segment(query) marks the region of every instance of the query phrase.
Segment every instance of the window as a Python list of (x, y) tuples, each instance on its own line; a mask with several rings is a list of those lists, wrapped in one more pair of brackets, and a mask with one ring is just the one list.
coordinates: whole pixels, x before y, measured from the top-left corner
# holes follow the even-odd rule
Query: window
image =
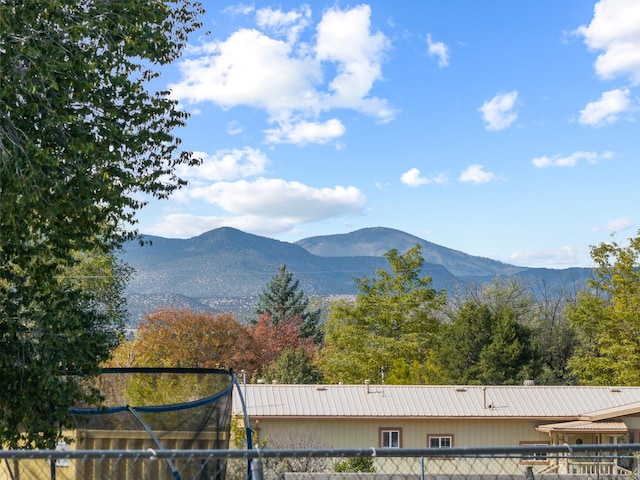
[(391, 429), (384, 429), (380, 428), (380, 446), (383, 448), (401, 448), (401, 429), (397, 428)]
[(453, 435), (427, 435), (427, 443), (430, 448), (451, 448), (453, 445)]
[[(520, 461), (523, 464), (533, 464), (548, 463), (547, 451), (538, 451), (540, 452), (535, 452), (523, 454)], [(548, 446), (548, 443), (540, 442), (520, 442), (520, 446), (528, 446), (539, 447)]]

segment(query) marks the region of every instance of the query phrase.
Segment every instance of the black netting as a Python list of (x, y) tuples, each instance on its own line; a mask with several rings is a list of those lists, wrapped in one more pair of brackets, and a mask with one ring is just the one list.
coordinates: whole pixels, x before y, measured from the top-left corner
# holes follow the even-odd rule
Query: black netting
[[(70, 410), (77, 417), (75, 448), (85, 450), (178, 449), (182, 450), (205, 449), (229, 449), (233, 376), (229, 371), (217, 369), (168, 369), (119, 368), (115, 369), (105, 369), (98, 377), (85, 379), (85, 388), (96, 388), (104, 398), (100, 408), (79, 406)], [(215, 459), (211, 465), (200, 462), (158, 462), (152, 467), (140, 472), (138, 478), (177, 478), (220, 479), (224, 477), (225, 465)], [(97, 478), (89, 461), (83, 478)], [(120, 468), (129, 468), (123, 464)]]

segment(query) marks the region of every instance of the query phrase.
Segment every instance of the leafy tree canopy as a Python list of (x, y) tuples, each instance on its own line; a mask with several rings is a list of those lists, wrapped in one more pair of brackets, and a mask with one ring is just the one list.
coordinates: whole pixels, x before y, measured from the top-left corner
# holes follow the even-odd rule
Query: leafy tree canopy
[(311, 355), (303, 348), (286, 347), (278, 357), (265, 371), (265, 378), (266, 382), (276, 381), (280, 383), (289, 384), (315, 384), (322, 383), (322, 374), (318, 368), (314, 365)]
[(237, 371), (243, 370), (252, 371), (256, 368), (256, 358), (253, 353), (251, 334), (248, 327), (239, 323), (230, 313), (220, 314), (199, 312), (183, 309), (161, 309), (145, 315), (139, 326), (136, 336), (131, 342), (123, 343), (115, 352), (108, 366), (130, 367), (231, 368)]
[(567, 307), (567, 317), (570, 323), (579, 332), (580, 344), (569, 361), (569, 366), (579, 383), (591, 385), (640, 385), (640, 236), (630, 239), (628, 246), (623, 246), (614, 241), (592, 247), (591, 255), (596, 265), (589, 289), (579, 293), (576, 303)]
[(409, 378), (401, 372), (414, 365), (423, 365), (439, 327), (435, 313), (444, 303), (445, 295), (431, 287), (431, 278), (419, 276), (424, 262), (420, 246), (416, 246), (403, 254), (393, 249), (385, 254), (390, 270), (378, 270), (375, 277), (356, 280), (359, 292), (354, 302), (340, 300), (332, 305), (326, 327), (326, 345), (321, 353), (320, 364), (326, 379), (333, 382), (360, 383), (366, 379), (376, 382), (382, 382), (386, 378), (391, 380), (402, 381)]
[(144, 205), (144, 195), (165, 197), (185, 183), (174, 174), (177, 165), (198, 163), (191, 154), (180, 150), (179, 139), (171, 133), (188, 118), (166, 91), (153, 91), (151, 83), (158, 75), (158, 67), (177, 59), (186, 44), (188, 34), (200, 27), (201, 5), (187, 0), (161, 2), (72, 0), (11, 0), (0, 3), (0, 43), (2, 51), (0, 85), (0, 294), (0, 440), (10, 447), (53, 447), (62, 426), (69, 426), (68, 406), (77, 403), (96, 403), (97, 395), (84, 393), (69, 372), (95, 373), (120, 339), (119, 322), (86, 282), (70, 281), (68, 273), (78, 267), (78, 251), (109, 254), (134, 234), (135, 212)]

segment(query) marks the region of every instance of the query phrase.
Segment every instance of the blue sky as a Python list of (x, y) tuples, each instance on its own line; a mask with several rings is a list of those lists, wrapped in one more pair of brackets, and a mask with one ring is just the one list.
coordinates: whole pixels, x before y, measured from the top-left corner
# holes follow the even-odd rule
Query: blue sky
[(224, 225), (286, 241), (379, 226), (395, 228), (450, 248), (519, 265), (558, 268), (592, 265), (588, 246), (613, 239), (622, 242), (637, 234), (640, 202), (640, 130), (638, 126), (640, 99), (640, 3), (636, 0), (567, 1), (453, 0), (342, 2), (225, 3), (205, 0), (204, 24), (181, 59), (162, 72), (160, 87), (169, 87), (183, 109), (191, 113), (187, 126), (179, 131), (184, 147), (205, 159), (201, 166), (178, 171), (190, 184), (166, 201), (153, 200), (138, 215), (142, 233), (185, 239)]

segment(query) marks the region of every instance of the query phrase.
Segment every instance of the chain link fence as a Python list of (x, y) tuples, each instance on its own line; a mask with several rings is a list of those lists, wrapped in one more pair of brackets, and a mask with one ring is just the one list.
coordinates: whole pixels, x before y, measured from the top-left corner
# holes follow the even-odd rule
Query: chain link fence
[(614, 445), (523, 446), (486, 448), (370, 449), (305, 449), (208, 450), (94, 450), (0, 451), (0, 480), (101, 480), (105, 479), (134, 480), (190, 479), (197, 480), (276, 480), (380, 480), (384, 479), (401, 480), (549, 480), (553, 479), (574, 480), (638, 480), (638, 460), (640, 453), (640, 444)]

